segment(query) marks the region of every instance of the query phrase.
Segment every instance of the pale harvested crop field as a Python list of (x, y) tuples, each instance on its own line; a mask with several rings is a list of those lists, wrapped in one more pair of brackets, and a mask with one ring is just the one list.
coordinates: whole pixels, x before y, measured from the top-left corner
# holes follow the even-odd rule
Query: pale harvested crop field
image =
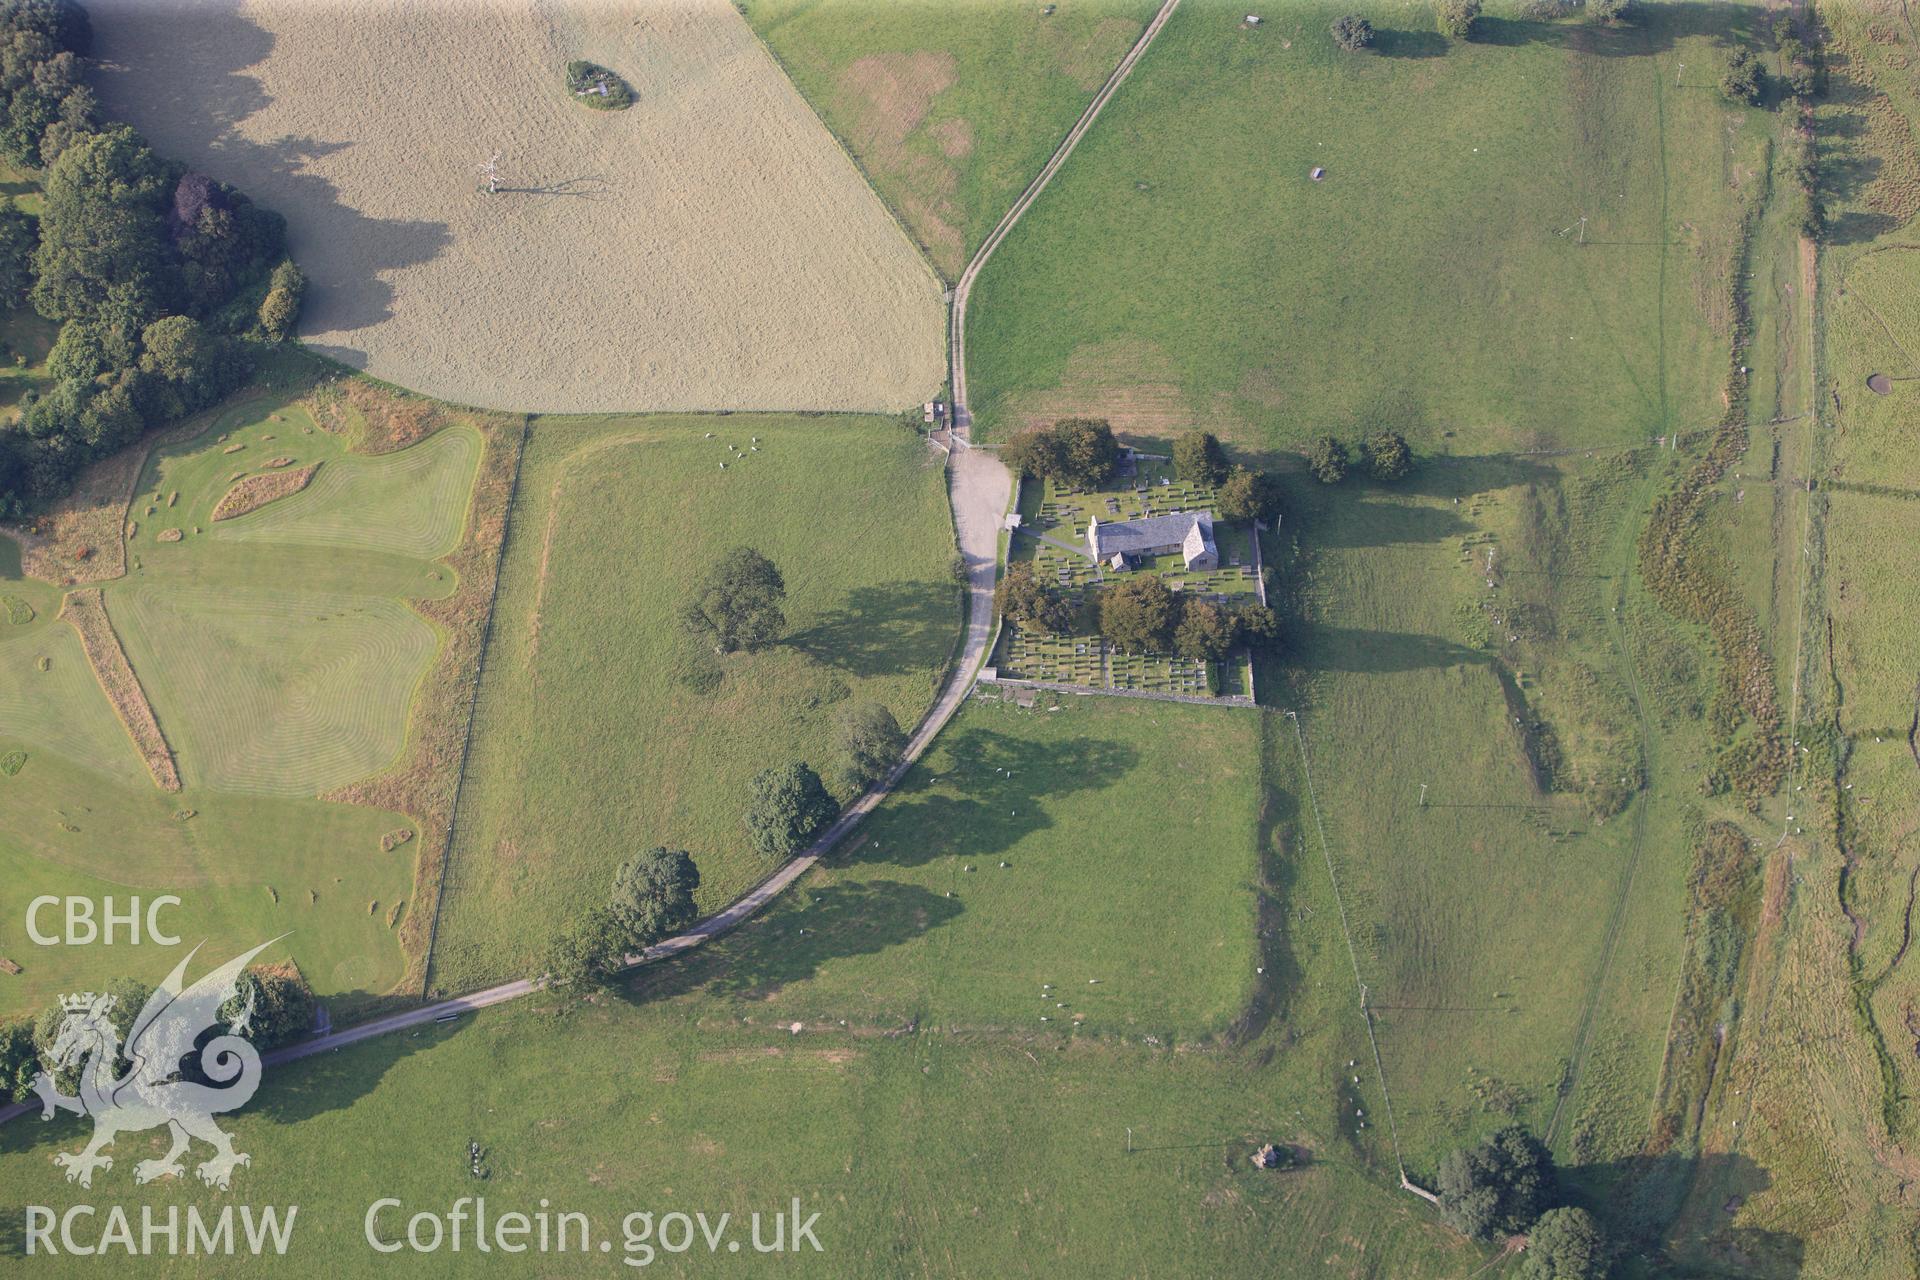
[[(926, 399), (944, 378), (942, 288), (898, 226), (726, 0), (359, 3), (349, 0), (101, 0), (91, 5), (104, 67), (97, 80), (109, 114), (138, 125), (161, 151), (232, 182), (288, 217), (292, 249), (312, 280), (301, 336), (318, 350), (387, 380), (457, 402), (525, 412), (737, 408), (896, 410)], [(574, 57), (609, 65), (634, 85), (639, 101), (626, 112), (591, 112), (568, 98), (561, 67)], [(501, 194), (486, 196), (476, 167), (498, 149)]]

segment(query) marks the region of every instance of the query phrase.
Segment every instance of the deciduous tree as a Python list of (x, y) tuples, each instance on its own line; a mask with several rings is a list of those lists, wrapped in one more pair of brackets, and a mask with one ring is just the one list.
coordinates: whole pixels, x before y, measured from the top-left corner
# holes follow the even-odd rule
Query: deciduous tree
[[(54, 1072), (52, 1068), (52, 1052), (67, 1018), (67, 1010), (57, 1001), (41, 1013), (35, 1024), (33, 1036), (36, 1053), (41, 1063), (52, 1075), (60, 1091), (71, 1096), (76, 1093), (83, 1064), (75, 1064)], [(104, 986), (101, 993), (114, 998), (106, 1016), (124, 1050), (132, 1026), (154, 989), (136, 979), (115, 979)], [(124, 1074), (132, 1065), (123, 1055), (117, 1057), (113, 1065), (116, 1078)]]
[(1281, 497), (1278, 481), (1267, 473), (1250, 469), (1244, 466), (1236, 466), (1217, 492), (1216, 513), (1225, 519), (1244, 520), (1258, 520), (1270, 523), (1280, 515)]
[(717, 652), (756, 651), (774, 645), (784, 632), (787, 622), (781, 607), (787, 595), (783, 577), (773, 563), (753, 548), (735, 547), (701, 579), (692, 598), (682, 606), (681, 619), (686, 629), (711, 641)]
[(1048, 634), (1062, 634), (1072, 626), (1073, 605), (1057, 590), (1042, 582), (1035, 576), (1031, 561), (1020, 561), (1010, 565), (996, 587), (996, 606), (1002, 616), (1026, 628)]
[(254, 966), (242, 974), (236, 983), (236, 994), (221, 1006), (219, 1016), (223, 1024), (231, 1024), (252, 1003), (252, 1011), (248, 1021), (247, 1039), (259, 1050), (270, 1049), (308, 1034), (314, 1025), (316, 1003), (314, 993), (296, 964), (289, 960), (282, 964)]
[(1376, 479), (1390, 481), (1404, 478), (1412, 469), (1412, 454), (1404, 437), (1396, 431), (1383, 429), (1368, 434), (1362, 441), (1361, 450), (1369, 472)]
[(1752, 51), (1740, 46), (1730, 53), (1719, 82), (1719, 90), (1729, 100), (1751, 106), (1759, 105), (1764, 95), (1765, 73)]
[(1522, 1280), (1604, 1280), (1611, 1268), (1612, 1248), (1599, 1224), (1587, 1210), (1575, 1206), (1551, 1209), (1539, 1217), (1529, 1236), (1520, 1273)]
[(38, 220), (20, 209), (11, 196), (0, 199), (0, 305), (10, 309), (24, 306), (33, 283), (33, 256), (38, 243)]
[(850, 790), (859, 793), (885, 778), (905, 757), (907, 736), (891, 712), (882, 704), (867, 702), (852, 708), (842, 718), (842, 742), (847, 758), (844, 775)]
[(1475, 32), (1482, 8), (1480, 0), (1436, 0), (1435, 8), (1436, 22), (1441, 34), (1460, 40), (1470, 40)]
[(306, 277), (290, 259), (283, 259), (275, 268), (270, 278), (269, 288), (262, 302), (258, 315), (262, 330), (271, 341), (283, 341), (294, 336), (306, 286)]
[(96, 318), (127, 332), (136, 332), (158, 318), (172, 291), (167, 262), (166, 212), (174, 183), (171, 170), (130, 127), (121, 125), (74, 142), (47, 173), (32, 301), (39, 313), (57, 321)]
[(694, 922), (698, 915), (694, 895), (700, 883), (700, 874), (693, 858), (686, 851), (657, 847), (623, 862), (616, 871), (606, 910), (619, 933), (620, 944), (626, 951), (636, 953)]
[(22, 1102), (31, 1096), (32, 1082), (41, 1069), (39, 1057), (34, 1041), (34, 1023), (28, 1018), (16, 1018), (0, 1023), (0, 1101)]
[(1331, 33), (1337, 47), (1348, 52), (1359, 52), (1372, 45), (1375, 38), (1374, 28), (1369, 20), (1364, 17), (1348, 14), (1335, 19), (1331, 26)]
[(1208, 432), (1195, 430), (1185, 433), (1176, 440), (1173, 446), (1172, 457), (1176, 472), (1181, 480), (1211, 486), (1219, 485), (1228, 475), (1228, 461), (1224, 450), (1216, 436)]
[(1236, 614), (1242, 639), (1255, 647), (1270, 646), (1279, 639), (1281, 629), (1278, 615), (1269, 605), (1249, 604), (1239, 608)]
[(1152, 651), (1165, 652), (1171, 647), (1178, 611), (1171, 591), (1157, 575), (1141, 572), (1103, 588), (1098, 599), (1100, 628), (1108, 641), (1130, 652)]
[(140, 371), (148, 376), (147, 390), (160, 418), (176, 418), (205, 407), (235, 390), (244, 380), (250, 365), (244, 352), (233, 339), (209, 331), (198, 321), (187, 315), (171, 315), (149, 324), (141, 334)]
[(1012, 470), (1040, 479), (1056, 479), (1063, 473), (1062, 459), (1063, 455), (1059, 440), (1050, 429), (1043, 428), (1022, 433), (1007, 441), (1000, 449), (1001, 461)]
[(584, 986), (606, 984), (622, 969), (626, 950), (621, 929), (605, 905), (596, 905), (577, 916), (550, 945), (544, 963), (545, 972), (556, 981)]
[(1234, 649), (1240, 638), (1238, 619), (1233, 613), (1205, 599), (1196, 598), (1183, 601), (1179, 610), (1180, 617), (1174, 633), (1173, 648), (1179, 656), (1198, 661), (1221, 661)]
[(1120, 448), (1108, 422), (1102, 419), (1074, 418), (1056, 422), (1054, 429), (1061, 440), (1067, 480), (1079, 487), (1099, 487), (1113, 478), (1119, 464)]
[(1335, 437), (1328, 435), (1317, 438), (1309, 447), (1307, 458), (1309, 472), (1322, 483), (1329, 484), (1338, 483), (1345, 478), (1350, 464), (1347, 446)]
[(1555, 1195), (1557, 1179), (1550, 1153), (1541, 1142), (1521, 1126), (1512, 1125), (1495, 1132), (1474, 1148), (1456, 1149), (1441, 1160), (1437, 1179), (1441, 1219), (1468, 1237), (1487, 1240), (1498, 1234), (1520, 1234), (1529, 1230)]
[(1000, 450), (1004, 464), (1029, 475), (1079, 487), (1097, 487), (1111, 479), (1117, 468), (1121, 451), (1108, 422), (1100, 419), (1074, 418), (1057, 421), (1052, 426), (1015, 437)]
[(815, 771), (802, 761), (764, 770), (752, 780), (750, 805), (745, 820), (752, 844), (768, 861), (781, 862), (807, 848), (838, 816), (838, 806)]

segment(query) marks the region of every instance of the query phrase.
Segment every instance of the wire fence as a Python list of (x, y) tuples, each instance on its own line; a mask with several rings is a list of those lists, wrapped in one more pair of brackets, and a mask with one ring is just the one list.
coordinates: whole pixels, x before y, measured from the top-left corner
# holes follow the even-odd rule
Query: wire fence
[(1406, 1173), (1391, 1095), (1387, 1083), (1368, 996), (1368, 988), (1362, 976), (1343, 895), (1315, 795), (1308, 756), (1297, 712), (1287, 711), (1296, 739), (1306, 791), (1337, 907), (1344, 939), (1359, 996), (1359, 1005), (1387, 1117), (1390, 1139), (1402, 1188), (1436, 1204), (1436, 1195), (1413, 1183)]

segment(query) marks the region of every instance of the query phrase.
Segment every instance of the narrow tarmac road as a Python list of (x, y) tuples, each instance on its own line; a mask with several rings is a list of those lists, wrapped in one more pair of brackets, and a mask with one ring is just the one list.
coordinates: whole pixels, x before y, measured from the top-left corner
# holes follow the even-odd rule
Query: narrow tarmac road
[[(680, 954), (738, 926), (805, 873), (884, 799), (964, 703), (987, 656), (993, 636), (993, 598), (1002, 525), (1012, 497), (1012, 477), (995, 455), (971, 447), (964, 345), (965, 316), (972, 286), (982, 266), (1057, 172), (1177, 7), (1179, 0), (1166, 0), (1038, 175), (976, 252), (956, 286), (950, 322), (954, 429), (947, 464), (957, 543), (968, 574), (964, 641), (939, 696), (910, 736), (905, 759), (885, 780), (846, 808), (838, 820), (813, 844), (733, 903), (686, 931), (627, 959), (629, 967)], [(263, 1057), (268, 1066), (292, 1061), (517, 999), (541, 989), (538, 981), (522, 979), (391, 1015), (281, 1048)], [(0, 1124), (36, 1109), (35, 1103), (0, 1106)]]
[(957, 434), (969, 431), (972, 423), (966, 365), (965, 327), (971, 291), (983, 266), (1053, 178), (1177, 8), (1179, 0), (1165, 0), (1130, 51), (1122, 59), (1044, 167), (984, 241), (957, 281), (950, 316), (950, 347), (953, 387), (953, 419)]
[[(968, 573), (965, 631), (959, 654), (937, 699), (909, 738), (905, 760), (881, 783), (847, 807), (839, 818), (814, 844), (719, 913), (627, 960), (630, 967), (680, 954), (737, 927), (812, 867), (888, 795), (964, 702), (985, 659), (993, 633), (993, 595), (997, 572), (999, 532), (1011, 497), (1011, 475), (994, 455), (964, 448), (955, 451), (947, 463), (958, 545)], [(521, 998), (542, 989), (539, 981), (522, 979), (393, 1014), (284, 1047), (262, 1056), (267, 1066), (290, 1062)], [(0, 1124), (37, 1109), (38, 1103), (0, 1105)]]

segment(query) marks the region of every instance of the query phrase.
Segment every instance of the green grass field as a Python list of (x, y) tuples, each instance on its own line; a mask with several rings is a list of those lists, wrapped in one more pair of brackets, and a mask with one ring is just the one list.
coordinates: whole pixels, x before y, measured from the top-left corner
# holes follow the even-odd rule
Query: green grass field
[[(1714, 1142), (1740, 1145), (1774, 1172), (1750, 1213), (1815, 1241), (1806, 1273), (1910, 1274), (1920, 1262), (1910, 1216), (1899, 1204), (1920, 1127), (1914, 1010), (1920, 983), (1911, 946), (1920, 774), (1909, 740), (1916, 704), (1912, 635), (1914, 576), (1901, 554), (1920, 513), (1920, 470), (1914, 463), (1920, 382), (1898, 380), (1920, 374), (1920, 257), (1912, 221), (1920, 209), (1920, 167), (1911, 138), (1920, 125), (1920, 95), (1910, 66), (1920, 47), (1897, 3), (1821, 5), (1835, 50), (1835, 89), (1816, 114), (1831, 236), (1820, 252), (1817, 351), (1822, 382), (1814, 425), (1784, 456), (1783, 476), (1817, 481), (1793, 543), (1806, 550), (1808, 600), (1802, 624), (1800, 738), (1810, 749), (1795, 780), (1792, 827), (1811, 845), (1793, 861), (1795, 890), (1770, 929), (1773, 980), (1760, 992), (1772, 1014), (1751, 1046), (1740, 1098), (1719, 1099), (1708, 1114)], [(1875, 372), (1895, 379), (1884, 396), (1865, 385)], [(1710, 1196), (1689, 1210), (1710, 1220)]]
[(114, 616), (157, 709), (161, 708), (182, 767), (209, 786), (223, 791), (312, 796), (377, 772), (396, 757), (404, 743), (411, 694), (438, 643), (433, 629), (401, 600), (386, 597), (155, 584), (114, 592)]
[[(1643, 1114), (1659, 1058), (1677, 933), (1620, 954), (1614, 911), (1632, 885), (1654, 917), (1672, 920), (1683, 853), (1671, 838), (1671, 790), (1637, 798), (1644, 758), (1653, 748), (1634, 713), (1629, 669), (1610, 629), (1648, 480), (1629, 455), (1587, 460), (1435, 459), (1404, 488), (1331, 495), (1317, 488), (1297, 490), (1304, 625), (1284, 663), (1262, 666), (1262, 703), (1297, 709), (1319, 817), (1343, 891), (1408, 1166), (1428, 1178), (1445, 1151), (1513, 1118), (1554, 1136), (1562, 1158), (1581, 1165), (1632, 1153), (1593, 1135)], [(1627, 1024), (1589, 1050), (1583, 1024), (1617, 956), (1637, 973)], [(1304, 794), (1301, 820), (1317, 854), (1320, 828)]]
[[(146, 770), (119, 720), (100, 691), (77, 633), (66, 624), (55, 625), (51, 612), (43, 614), (49, 623), (0, 641), (0, 723), (6, 724), (8, 736), (91, 767), (128, 785), (146, 781)], [(23, 584), (16, 578), (8, 584), (17, 587)]]
[(1149, 0), (1064, 0), (1056, 5), (949, 5), (920, 0), (880, 5), (860, 0), (752, 0), (742, 6), (748, 19), (944, 277), (950, 281), (1040, 168), (1139, 34), (1157, 6)]
[[(1350, 1112), (1375, 1109), (1374, 1094), (1347, 1084), (1347, 1063), (1363, 1050), (1333, 906), (1314, 850), (1294, 839), (1283, 795), (1298, 779), (1268, 736), (1285, 728), (1260, 712), (1149, 706), (1089, 697), (1056, 712), (972, 703), (902, 794), (882, 805), (861, 846), (812, 873), (770, 916), (685, 961), (642, 972), (623, 995), (586, 1004), (545, 998), (271, 1071), (260, 1099), (230, 1122), (253, 1160), (234, 1189), (249, 1202), (302, 1205), (293, 1253), (301, 1269), (354, 1276), (391, 1264), (364, 1245), (361, 1220), (374, 1198), (401, 1196), (412, 1210), (483, 1192), (495, 1210), (540, 1200), (592, 1215), (620, 1248), (620, 1216), (634, 1210), (745, 1213), (802, 1198), (825, 1250), (783, 1260), (798, 1275), (1264, 1274), (1454, 1278), (1486, 1262), (1381, 1174)], [(51, 1154), (79, 1140), (76, 1126), (17, 1123), (0, 1130), (0, 1176), (21, 1203), (69, 1203)], [(1136, 835), (1174, 772), (1202, 805), (1164, 849), (1142, 847)], [(134, 1188), (122, 1173), (147, 1139), (127, 1136), (110, 1175), (115, 1202), (217, 1203), (196, 1184)], [(428, 1274), (516, 1273), (523, 1260), (467, 1253), (408, 1260)], [(1278, 1174), (1250, 1168), (1250, 1151), (1269, 1140), (1294, 1146), (1304, 1165)], [(543, 1275), (604, 1271), (604, 1257), (547, 1255)], [(1071, 1007), (1040, 1023), (1038, 989), (1053, 980)], [(477, 1184), (463, 1167), (469, 1140), (484, 1146), (488, 1180)], [(658, 1256), (653, 1264), (673, 1275), (706, 1269), (707, 1258)], [(1192, 770), (1170, 763), (1185, 743)]]
[[(269, 410), (240, 409), (199, 437), (157, 450), (137, 484), (129, 543), (130, 582), (108, 589), (109, 611), (188, 778), (222, 791), (313, 796), (375, 773), (394, 761), (405, 742), (412, 694), (439, 645), (434, 627), (409, 607), (408, 598), (439, 597), (451, 590), (450, 572), (434, 563), (458, 542), (480, 450), (477, 437), (465, 428), (450, 429), (403, 451), (371, 458), (349, 454), (346, 441), (316, 427), (304, 405)], [(241, 517), (214, 523), (211, 512), (238, 476), (316, 464), (320, 469), (306, 488)], [(327, 572), (310, 576), (301, 570), (323, 560)]]
[(1517, 21), (1496, 9), (1476, 44), (1443, 42), (1425, 5), (1365, 6), (1381, 36), (1373, 53), (1340, 54), (1326, 30), (1340, 7), (1298, 4), (1247, 30), (1244, 6), (1207, 0), (1182, 6), (1074, 157), (983, 271), (968, 323), (975, 419), (991, 435), (1072, 413), (1098, 413), (1126, 432), (1161, 437), (1196, 423), (1247, 446), (1292, 448), (1316, 433), (1396, 427), (1420, 450), (1462, 452), (1638, 441), (1716, 420), (1727, 333), (1723, 299), (1739, 184), (1754, 179), (1763, 124), (1720, 100), (1705, 72), (1724, 40), (1753, 24), (1754, 8), (1647, 5), (1645, 19), (1623, 30)]
[[(450, 569), (436, 562), (460, 537), (478, 455), (477, 436), (457, 427), (401, 452), (372, 458), (351, 454), (348, 441), (318, 427), (310, 412), (311, 371), (286, 379), (278, 365), (254, 392), (209, 415), (205, 431), (158, 446), (138, 481), (128, 517), (128, 577), (105, 584), (108, 613), (183, 772), (180, 794), (158, 792), (96, 679), (73, 628), (58, 618), (60, 589), (22, 576), (16, 545), (0, 540), (0, 596), (10, 602), (0, 632), (0, 754), (24, 753), (18, 772), (0, 779), (0, 866), (5, 869), (0, 951), (26, 971), (0, 980), (0, 1013), (37, 1009), (48, 997), (125, 973), (129, 958), (120, 948), (40, 948), (24, 937), (25, 902), (43, 892), (182, 897), (170, 921), (184, 941), (234, 953), (286, 931), (290, 952), (342, 1020), (390, 991), (407, 968), (398, 932), (414, 892), (416, 841), (383, 850), (382, 838), (414, 826), (410, 817), (385, 808), (323, 802), (317, 795), (389, 768), (407, 742), (414, 691), (440, 648), (439, 632), (410, 603), (445, 598), (454, 588)], [(239, 519), (213, 524), (210, 513), (237, 475), (320, 462), (314, 485)]]
[[(1474, 45), (1441, 41), (1426, 3), (1375, 3), (1376, 50), (1338, 55), (1320, 3), (1265, 14), (1190, 0), (982, 282), (970, 328), (977, 415), (987, 432), (1087, 411), (1149, 441), (1200, 424), (1254, 451), (1393, 425), (1422, 456), (1404, 483), (1316, 486), (1283, 455), (1286, 653), (1261, 665), (1260, 711), (1044, 695), (1033, 709), (980, 695), (848, 843), (740, 932), (584, 1003), (548, 996), (280, 1069), (233, 1126), (253, 1156), (235, 1196), (301, 1206), (302, 1272), (391, 1270), (361, 1239), (370, 1201), (581, 1209), (614, 1239), (622, 1212), (818, 1208), (825, 1253), (786, 1261), (801, 1274), (1513, 1276), (1520, 1263), (1456, 1239), (1397, 1180), (1513, 1119), (1548, 1137), (1572, 1194), (1629, 1243), (1619, 1275), (1898, 1276), (1916, 1269), (1910, 1190), (1920, 1021), (1911, 937), (1920, 777), (1911, 752), (1915, 381), (1875, 397), (1867, 373), (1920, 374), (1913, 39), (1895, 0), (1823, 7), (1842, 56), (1820, 118), (1835, 217), (1813, 316), (1775, 157), (1789, 119), (1729, 108), (1712, 69), (1764, 19), (1759, 6), (1648, 5), (1623, 29), (1523, 21), (1498, 2)], [(957, 627), (942, 474), (910, 432), (878, 419), (721, 416), (538, 421), (520, 471), (430, 984), (450, 991), (521, 973), (627, 853), (660, 842), (694, 851), (712, 910), (757, 878), (739, 823), (745, 778), (797, 755), (830, 772), (838, 710), (871, 697), (910, 724), (931, 700)], [(267, 793), (375, 768), (405, 740), (410, 602), (449, 598), (455, 503), (479, 456), (459, 430), (372, 461), (342, 456), (284, 404), (171, 454), (141, 485), (129, 581), (107, 595), (190, 781), (179, 797), (155, 792), (44, 586), (0, 565), (0, 724), (33, 731), (0, 744), (0, 954), (14, 955), (14, 893), (126, 890), (127, 845), (221, 937), (286, 926), (318, 986), (378, 992), (401, 966), (388, 913), (412, 888), (410, 854), (376, 852), (398, 815)], [(943, 270), (958, 264), (1040, 163), (1151, 4), (980, 10), (760, 0), (748, 15)], [(1636, 543), (1653, 505), (1701, 456), (1648, 442), (1719, 421), (1730, 353), (1746, 384), (1750, 445), (1704, 500), (1692, 549), (1757, 621), (1795, 753), (1785, 788), (1748, 808), (1707, 788), (1717, 648), (1652, 598)], [(674, 606), (713, 556), (742, 541), (771, 554), (790, 584), (788, 643), (719, 660), (675, 630)], [(0, 1203), (226, 1203), (196, 1185), (131, 1186), (152, 1135), (123, 1138), (105, 1192), (66, 1188), (50, 1159), (81, 1126), (0, 1128)], [(279, 453), (323, 464), (307, 492), (200, 536), (230, 473)], [(1711, 822), (1738, 829), (1749, 857), (1733, 918), (1703, 908), (1696, 850)], [(0, 1011), (130, 965), (35, 958), (0, 986)], [(470, 1253), (407, 1260), (428, 1275), (526, 1269)], [(1265, 1140), (1295, 1146), (1306, 1167), (1262, 1174), (1246, 1155)], [(542, 1274), (606, 1273), (609, 1257), (547, 1256)], [(1752, 302), (1747, 344), (1732, 351), (1736, 266)], [(655, 1262), (675, 1275), (709, 1268), (700, 1251)], [(486, 1148), (487, 1182), (464, 1169), (469, 1140)]]
[[(1323, 1101), (1313, 1092), (1284, 1085), (1252, 1055), (1179, 1054), (1137, 1045), (1056, 1045), (928, 1033), (891, 1041), (873, 1029), (808, 1036), (737, 1026), (739, 1007), (679, 1002), (651, 1010), (618, 1003), (561, 1018), (522, 1009), (289, 1067), (232, 1127), (254, 1161), (235, 1184), (252, 1204), (299, 1203), (298, 1228), (285, 1265), (346, 1277), (382, 1273), (396, 1264), (366, 1246), (361, 1222), (375, 1199), (399, 1196), (407, 1205), (396, 1227), (383, 1217), (381, 1238), (396, 1239), (410, 1213), (484, 1192), (491, 1209), (554, 1207), (588, 1214), (622, 1257), (622, 1218), (633, 1211), (731, 1213), (744, 1241), (750, 1212), (772, 1213), (799, 1196), (822, 1247), (778, 1259), (786, 1274), (855, 1277), (915, 1274), (1224, 1274), (1262, 1263), (1284, 1274), (1460, 1276), (1481, 1259), (1431, 1222), (1413, 1199), (1366, 1179), (1342, 1151), (1320, 1148), (1309, 1168), (1280, 1174), (1251, 1169), (1246, 1155), (1270, 1135), (1315, 1140), (1293, 1113)], [(49, 1157), (82, 1137), (76, 1125), (14, 1125), (0, 1133), (0, 1159), (12, 1197), (59, 1206), (71, 1196)], [(423, 1275), (525, 1274), (527, 1259), (479, 1254), (407, 1256), (401, 1264)], [(215, 1206), (224, 1199), (195, 1185), (134, 1188), (115, 1163), (114, 1201)], [(541, 1275), (607, 1275), (609, 1258), (577, 1252), (540, 1257)], [(646, 1273), (703, 1274), (721, 1264), (702, 1248), (682, 1258), (656, 1251)], [(479, 1184), (462, 1167), (470, 1139), (484, 1146), (490, 1178)], [(199, 1275), (238, 1274), (234, 1260), (198, 1259)], [(374, 1136), (386, 1158), (339, 1159)], [(68, 1274), (74, 1260), (35, 1258), (45, 1275)], [(592, 1123), (554, 1123), (554, 1100)], [(123, 1159), (147, 1152), (144, 1138), (128, 1136)]]
[(1158, 1033), (1168, 1039), (1221, 1032), (1243, 1011), (1257, 984), (1258, 716), (1254, 711), (1060, 695), (1025, 709), (982, 692), (948, 728), (890, 802), (851, 838), (846, 849), (751, 927), (751, 955), (766, 967), (748, 967), (739, 955), (692, 961), (682, 981), (758, 1002), (771, 1018), (899, 1026), (914, 1020), (1018, 1032), (1043, 1030), (1048, 1022), (1094, 1034)]
[[(620, 859), (661, 842), (690, 850), (703, 869), (699, 903), (711, 911), (769, 870), (745, 843), (745, 784), (757, 770), (798, 757), (827, 775), (838, 768), (837, 719), (855, 701), (878, 700), (909, 726), (929, 707), (959, 630), (944, 472), (918, 437), (889, 419), (741, 416), (539, 420), (526, 452), (503, 570), (432, 975), (435, 985), (452, 991), (530, 970), (560, 922), (604, 891)], [(754, 545), (783, 571), (788, 589), (786, 640), (767, 652), (718, 658), (678, 627), (679, 601), (718, 556), (735, 544)]]
[(250, 514), (222, 522), (213, 530), (216, 538), (378, 552), (429, 559), (445, 555), (455, 547), (462, 529), (466, 496), (478, 460), (479, 442), (470, 432), (448, 430), (399, 453), (370, 458), (346, 456), (322, 467), (306, 489)]

